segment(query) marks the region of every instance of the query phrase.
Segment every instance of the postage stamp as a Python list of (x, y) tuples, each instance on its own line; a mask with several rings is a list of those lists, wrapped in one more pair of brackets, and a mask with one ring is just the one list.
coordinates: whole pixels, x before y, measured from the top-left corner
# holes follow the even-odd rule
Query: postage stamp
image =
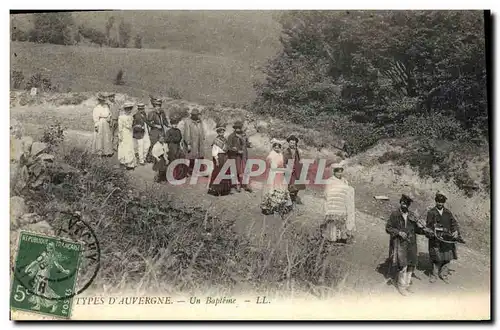
[(29, 232), (21, 232), (20, 234), (11, 292), (10, 303), (11, 309), (27, 311), (64, 318), (70, 318), (78, 272), (82, 253), (82, 244), (55, 237), (46, 236)]

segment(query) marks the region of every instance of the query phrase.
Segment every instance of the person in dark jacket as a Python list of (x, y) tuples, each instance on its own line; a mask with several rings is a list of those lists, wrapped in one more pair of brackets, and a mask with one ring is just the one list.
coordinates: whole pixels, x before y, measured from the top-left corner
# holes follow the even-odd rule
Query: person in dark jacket
[(137, 106), (137, 113), (133, 117), (133, 134), (134, 142), (140, 165), (145, 165), (145, 159), (149, 150), (150, 144), (149, 129), (146, 112), (145, 111), (145, 104), (140, 102)]
[[(435, 235), (431, 234), (432, 235), (425, 235), (429, 238), (428, 243), (429, 255), (433, 265), (432, 272), (430, 279), (431, 283), (436, 281), (438, 275), (444, 282), (448, 282), (449, 271), (448, 266), (451, 260), (457, 259), (456, 247), (455, 243), (448, 243), (439, 240)], [(444, 207), (447, 197), (438, 191), (435, 197), (436, 206), (430, 209), (427, 214), (427, 220), (426, 225), (432, 234), (436, 230), (443, 230), (451, 234), (454, 239), (459, 238), (459, 227), (457, 222), (450, 210)]]
[(406, 296), (410, 291), (409, 287), (411, 282), (412, 275), (417, 264), (417, 243), (416, 234), (421, 235), (425, 234), (425, 225), (417, 219), (414, 213), (408, 210), (413, 200), (408, 196), (403, 194), (400, 199), (400, 207), (396, 210), (392, 212), (386, 224), (386, 231), (390, 236), (389, 259), (392, 267), (397, 268), (397, 279), (396, 281), (398, 290), (402, 295)]
[(169, 123), (166, 116), (165, 112), (162, 107), (162, 100), (157, 98), (152, 97), (151, 102), (153, 109), (148, 113), (147, 118), (148, 124), (150, 128), (150, 147), (148, 153), (148, 161), (151, 162), (155, 159), (151, 157), (151, 150), (154, 145), (158, 140), (160, 135), (165, 136), (167, 128), (169, 127)]
[(303, 204), (298, 196), (299, 191), (305, 189), (305, 185), (295, 183), (295, 181), (299, 180), (301, 174), (302, 166), (300, 162), (300, 153), (298, 149), (298, 145), (299, 139), (294, 135), (290, 135), (287, 139), (288, 147), (283, 151), (284, 163), (286, 167), (290, 160), (294, 163), (293, 168), (288, 188), (292, 202), (295, 204)]

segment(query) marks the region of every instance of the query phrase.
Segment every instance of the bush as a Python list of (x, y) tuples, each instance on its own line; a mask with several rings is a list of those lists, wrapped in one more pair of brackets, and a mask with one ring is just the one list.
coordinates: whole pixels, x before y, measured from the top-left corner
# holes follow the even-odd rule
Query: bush
[(379, 163), (382, 164), (388, 162), (392, 162), (397, 163), (401, 157), (401, 155), (399, 152), (393, 151), (388, 151), (378, 158)]
[(13, 71), (11, 74), (11, 88), (16, 90), (22, 88), (22, 84), (24, 80), (24, 76), (22, 72), (20, 71)]
[(115, 85), (124, 85), (125, 83), (123, 78), (124, 74), (123, 70), (121, 69), (120, 69), (115, 78), (115, 82), (114, 80)]

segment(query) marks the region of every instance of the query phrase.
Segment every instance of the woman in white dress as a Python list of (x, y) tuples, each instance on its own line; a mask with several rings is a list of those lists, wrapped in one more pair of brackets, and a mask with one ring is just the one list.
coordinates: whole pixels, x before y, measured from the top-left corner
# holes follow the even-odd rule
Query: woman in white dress
[(99, 155), (108, 157), (113, 155), (112, 140), (112, 136), (110, 126), (111, 117), (111, 113), (108, 104), (107, 105), (105, 95), (99, 94), (97, 98), (99, 104), (94, 108), (93, 113), (94, 131), (92, 147), (93, 152)]
[(120, 163), (128, 169), (134, 169), (136, 166), (136, 160), (134, 147), (133, 130), (133, 120), (132, 111), (134, 104), (130, 102), (124, 103), (123, 109), (118, 118), (118, 134), (119, 138), (118, 153), (118, 159)]
[(283, 212), (292, 206), (292, 204), (288, 190), (288, 186), (285, 180), (285, 174), (284, 172), (285, 168), (284, 159), (282, 151), (282, 142), (276, 139), (271, 140), (272, 149), (266, 159), (267, 168), (269, 169), (267, 179), (264, 184), (263, 195), (263, 200), (261, 206), (263, 212), (273, 212), (277, 204), (281, 205), (279, 212)]

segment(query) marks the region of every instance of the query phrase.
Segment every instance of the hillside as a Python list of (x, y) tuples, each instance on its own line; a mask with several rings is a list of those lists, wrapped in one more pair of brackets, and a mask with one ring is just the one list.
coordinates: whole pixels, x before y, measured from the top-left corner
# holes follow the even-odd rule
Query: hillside
[[(263, 78), (256, 66), (250, 63), (223, 56), (203, 55), (185, 51), (152, 49), (137, 49), (101, 48), (30, 43), (26, 42), (11, 42), (11, 71), (21, 71), (26, 79), (38, 72), (50, 78), (53, 84), (61, 86), (61, 91), (66, 92), (70, 91), (81, 92), (107, 90), (125, 93), (138, 97), (145, 97), (152, 93), (165, 95), (171, 87), (179, 92), (183, 98), (203, 103), (214, 102), (218, 103), (233, 102), (240, 104), (251, 101), (254, 97), (253, 82)], [(114, 79), (121, 68), (124, 72), (125, 86), (114, 86)]]
[[(104, 32), (106, 23), (111, 16), (115, 16), (118, 21), (122, 18), (131, 24), (133, 36), (138, 33), (143, 36), (143, 47), (149, 48), (176, 50), (233, 58), (250, 63), (261, 63), (276, 53), (280, 46), (278, 38), (281, 30), (279, 24), (275, 21), (276, 11), (111, 11), (107, 12), (73, 12), (73, 17), (77, 26), (81, 24)], [(31, 14), (11, 15), (13, 25), (27, 32), (32, 27)], [(111, 33), (116, 33), (116, 27)]]

